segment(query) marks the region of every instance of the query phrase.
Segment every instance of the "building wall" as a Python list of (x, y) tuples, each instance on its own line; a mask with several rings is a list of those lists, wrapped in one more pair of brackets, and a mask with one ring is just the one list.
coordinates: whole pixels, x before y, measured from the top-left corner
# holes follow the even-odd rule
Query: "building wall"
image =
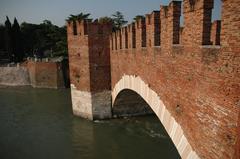
[(65, 88), (65, 83), (63, 69), (64, 66), (59, 62), (37, 62), (29, 61), (27, 65), (28, 71), (29, 69), (29, 73), (31, 84), (32, 86), (36, 88)]
[(239, 45), (240, 39), (239, 33), (240, 25), (238, 10), (236, 6), (240, 5), (240, 1), (232, 0), (223, 2), (220, 46), (217, 40), (220, 35), (218, 31), (211, 31), (211, 13), (214, 1), (210, 0), (188, 1), (183, 1), (184, 11), (184, 28), (180, 30), (179, 21), (181, 8), (180, 2), (172, 2), (167, 6), (162, 6), (160, 12), (160, 19), (159, 28), (161, 28), (160, 34), (161, 40), (160, 47), (154, 47), (153, 43), (154, 39), (148, 39), (148, 37), (153, 37), (153, 34), (157, 34), (155, 30), (150, 30), (149, 23), (146, 26), (147, 37), (147, 47), (138, 47), (142, 37), (135, 35), (137, 46), (133, 48), (132, 40), (135, 33), (131, 30), (136, 30), (136, 34), (138, 35), (138, 28), (132, 28), (134, 24), (128, 25), (128, 49), (121, 49), (118, 40), (122, 34), (113, 33), (111, 38), (111, 63), (112, 89), (124, 75), (135, 75), (141, 77), (148, 86), (159, 95), (171, 114), (182, 127), (183, 131), (189, 142), (200, 158), (216, 159), (221, 158), (237, 158), (236, 153), (239, 149), (237, 142), (239, 135), (238, 131), (239, 113), (239, 100), (240, 90), (239, 85), (240, 81), (239, 70), (240, 60), (239, 55), (240, 49)]

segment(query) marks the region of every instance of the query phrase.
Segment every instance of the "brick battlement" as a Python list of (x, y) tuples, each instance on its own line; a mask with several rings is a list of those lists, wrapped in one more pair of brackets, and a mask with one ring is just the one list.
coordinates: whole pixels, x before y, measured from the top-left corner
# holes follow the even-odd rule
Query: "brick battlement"
[(97, 20), (93, 21), (91, 19), (87, 19), (85, 20), (78, 21), (73, 21), (67, 22), (68, 35), (76, 38), (78, 36), (91, 36), (102, 35), (103, 33), (111, 31), (112, 25), (107, 23), (99, 23)]
[(186, 46), (216, 45), (220, 45), (220, 37), (221, 21), (215, 21), (211, 24), (211, 18), (213, 6), (213, 0), (191, 0), (193, 1), (183, 0), (183, 7), (184, 27), (180, 27), (180, 22), (182, 1), (173, 1), (167, 6), (160, 6), (160, 11), (154, 11), (150, 14), (146, 14), (144, 18), (139, 19), (125, 27), (115, 33), (112, 33), (111, 42), (111, 50), (126, 49), (138, 49), (144, 47), (150, 48), (156, 46), (160, 46), (166, 49), (176, 44), (180, 44)]

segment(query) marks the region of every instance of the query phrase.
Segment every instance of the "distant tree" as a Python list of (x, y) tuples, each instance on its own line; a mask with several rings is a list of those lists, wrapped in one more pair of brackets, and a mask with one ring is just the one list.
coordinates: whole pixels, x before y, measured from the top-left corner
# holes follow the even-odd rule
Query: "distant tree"
[(39, 37), (39, 33), (38, 33), (40, 28), (39, 25), (35, 24), (32, 24), (24, 22), (21, 25), (21, 29), (23, 40), (24, 53), (28, 56), (33, 56), (39, 45), (38, 43), (40, 42)]
[(114, 24), (114, 22), (112, 18), (110, 17), (104, 16), (106, 17), (100, 17), (98, 21), (100, 22), (98, 23), (105, 24)]
[(51, 26), (52, 25), (53, 25), (51, 21), (49, 20), (45, 20), (44, 19), (43, 24)]
[(123, 26), (129, 22), (125, 20), (124, 17), (124, 15), (120, 12), (118, 11), (116, 12), (112, 15), (113, 19), (112, 17), (114, 24), (115, 28), (113, 29), (118, 30)]
[(113, 32), (115, 29), (113, 28), (116, 28), (114, 22), (112, 18), (110, 17), (104, 16), (106, 17), (100, 17), (98, 20), (99, 23), (102, 24), (111, 24), (112, 26)]
[(59, 27), (55, 25), (54, 25), (48, 20), (44, 20), (43, 23), (39, 24), (40, 25), (35, 24), (23, 23), (21, 25), (21, 29), (24, 39), (24, 50), (28, 55), (29, 56), (33, 56), (35, 55), (39, 57), (47, 56), (45, 57), (62, 56), (67, 56), (67, 42), (66, 31), (66, 27)]
[(9, 59), (12, 63), (14, 61), (14, 57), (12, 53), (13, 50), (12, 45), (12, 26), (10, 21), (8, 17), (9, 16), (6, 16), (5, 27), (5, 47), (8, 54)]
[(12, 26), (12, 46), (14, 58), (14, 62), (21, 62), (23, 60), (24, 56), (24, 54), (22, 44), (22, 37), (19, 24), (16, 18), (14, 18), (14, 22)]
[(1, 24), (0, 25), (0, 51), (6, 51), (5, 48), (5, 26)]
[(71, 14), (66, 20), (67, 22), (76, 21), (80, 21), (86, 19), (88, 19), (91, 14), (87, 13), (88, 14), (85, 14), (81, 12), (80, 14), (75, 15)]
[(133, 20), (136, 21), (145, 17), (142, 15), (138, 15), (134, 17)]

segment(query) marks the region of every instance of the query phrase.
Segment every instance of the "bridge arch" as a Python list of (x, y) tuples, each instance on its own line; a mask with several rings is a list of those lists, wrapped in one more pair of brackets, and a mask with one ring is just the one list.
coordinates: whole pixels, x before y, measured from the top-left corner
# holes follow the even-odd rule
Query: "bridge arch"
[(135, 92), (142, 97), (151, 108), (156, 115), (159, 119), (162, 124), (170, 137), (179, 153), (182, 159), (199, 159), (198, 155), (196, 153), (192, 148), (184, 134), (184, 133), (181, 127), (174, 118), (168, 110), (156, 92), (155, 92), (138, 76), (128, 75), (124, 75), (115, 85), (112, 92), (112, 101), (113, 105), (111, 106), (114, 106), (115, 101), (120, 93), (125, 90), (131, 90)]

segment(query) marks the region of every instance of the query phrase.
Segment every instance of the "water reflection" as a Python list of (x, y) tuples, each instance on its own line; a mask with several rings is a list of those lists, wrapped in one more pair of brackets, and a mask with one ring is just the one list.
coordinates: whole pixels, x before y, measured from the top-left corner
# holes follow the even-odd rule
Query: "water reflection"
[(7, 159), (75, 159), (118, 159), (139, 158), (137, 159), (155, 158), (172, 159), (179, 158), (175, 148), (168, 137), (157, 118), (151, 116), (147, 117), (115, 120), (90, 122), (73, 116), (72, 114), (69, 90), (59, 90), (33, 89), (28, 86), (23, 88), (0, 88), (0, 159)]

